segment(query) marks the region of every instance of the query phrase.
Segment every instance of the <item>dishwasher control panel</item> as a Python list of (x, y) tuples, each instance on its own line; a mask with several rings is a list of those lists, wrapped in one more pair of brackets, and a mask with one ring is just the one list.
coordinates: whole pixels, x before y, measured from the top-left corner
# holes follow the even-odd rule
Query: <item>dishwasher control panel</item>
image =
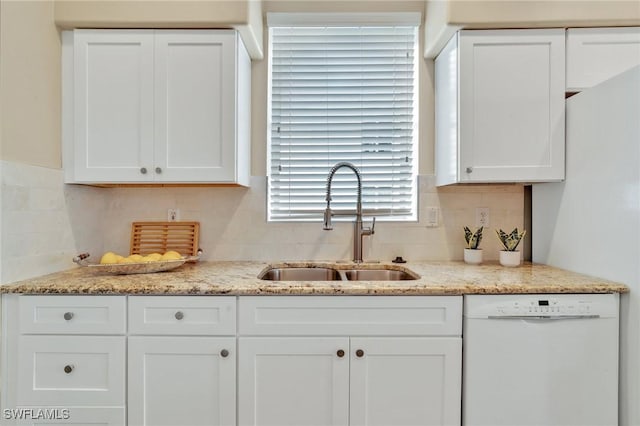
[(516, 300), (506, 304), (496, 306), (496, 315), (525, 315), (529, 314), (533, 316), (544, 315), (568, 315), (591, 314), (593, 302), (588, 300), (573, 299), (560, 302), (557, 298), (545, 298), (541, 297), (536, 300), (530, 300), (522, 302)]
[(608, 317), (617, 316), (618, 298), (617, 294), (598, 295), (594, 294), (548, 294), (544, 295), (475, 295), (465, 296), (465, 317), (514, 316), (588, 316), (597, 315), (601, 317)]

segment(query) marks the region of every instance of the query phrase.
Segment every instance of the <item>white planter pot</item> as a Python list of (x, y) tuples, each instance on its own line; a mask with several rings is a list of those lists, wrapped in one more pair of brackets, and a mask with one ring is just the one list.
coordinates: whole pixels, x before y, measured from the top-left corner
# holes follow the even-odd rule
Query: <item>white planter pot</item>
[(500, 251), (500, 255), (499, 259), (501, 266), (512, 267), (516, 267), (520, 265), (521, 261), (521, 255), (520, 251)]
[(465, 263), (472, 264), (481, 264), (483, 259), (483, 250), (481, 249), (471, 249), (465, 248), (464, 251), (464, 259)]

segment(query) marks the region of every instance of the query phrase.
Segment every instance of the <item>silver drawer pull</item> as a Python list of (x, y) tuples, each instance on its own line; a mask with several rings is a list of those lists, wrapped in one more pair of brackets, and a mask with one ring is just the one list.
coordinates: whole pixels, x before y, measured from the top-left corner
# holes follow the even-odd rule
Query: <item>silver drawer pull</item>
[(74, 366), (72, 365), (66, 365), (64, 368), (64, 372), (67, 374), (69, 374), (74, 370)]
[(184, 316), (183, 312), (179, 311), (177, 311), (174, 316), (177, 320), (181, 320), (185, 317)]
[(64, 314), (64, 318), (66, 321), (70, 321), (74, 317), (74, 313), (72, 312), (65, 312)]

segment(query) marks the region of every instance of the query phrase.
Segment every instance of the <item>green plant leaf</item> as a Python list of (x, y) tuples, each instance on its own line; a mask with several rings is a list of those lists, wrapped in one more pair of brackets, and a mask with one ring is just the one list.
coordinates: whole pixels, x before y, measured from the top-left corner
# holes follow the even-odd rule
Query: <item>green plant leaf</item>
[(501, 243), (506, 251), (515, 251), (525, 235), (526, 234), (526, 230), (519, 232), (516, 227), (511, 233), (507, 234), (501, 229), (495, 231)]
[(483, 227), (478, 228), (473, 234), (470, 229), (466, 226), (464, 227), (465, 235), (465, 239), (467, 243), (467, 249), (478, 249), (482, 238)]

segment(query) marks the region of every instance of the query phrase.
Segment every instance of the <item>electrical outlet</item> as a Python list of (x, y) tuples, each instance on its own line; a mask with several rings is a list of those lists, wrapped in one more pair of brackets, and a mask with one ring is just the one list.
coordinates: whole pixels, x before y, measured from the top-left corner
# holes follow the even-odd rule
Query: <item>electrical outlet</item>
[(475, 224), (477, 228), (482, 227), (480, 226), (487, 228), (490, 224), (490, 212), (489, 208), (485, 207), (480, 207), (476, 208), (476, 224)]
[(174, 209), (168, 209), (167, 214), (167, 220), (170, 222), (175, 222), (180, 220), (180, 210), (176, 208)]
[(439, 223), (439, 211), (438, 207), (427, 207), (426, 210), (426, 226), (429, 227), (437, 227)]

